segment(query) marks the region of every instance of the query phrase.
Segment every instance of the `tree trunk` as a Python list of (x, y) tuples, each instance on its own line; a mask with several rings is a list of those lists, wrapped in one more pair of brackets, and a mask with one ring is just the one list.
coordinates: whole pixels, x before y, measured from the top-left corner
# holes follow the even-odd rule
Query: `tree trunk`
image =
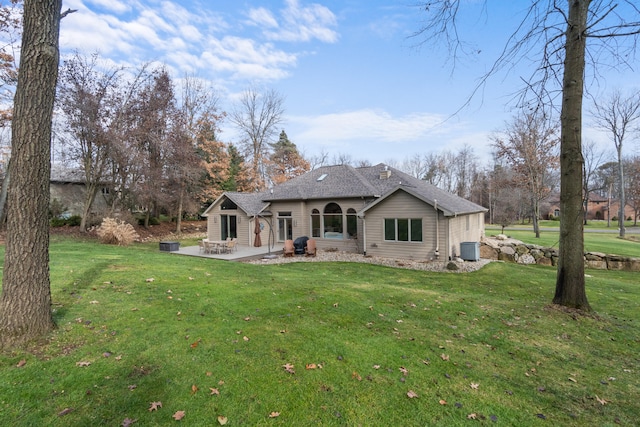
[[(0, 228), (4, 228), (6, 217), (6, 208), (7, 202), (8, 186), (10, 182), (10, 177), (9, 168), (8, 166), (4, 177), (0, 191)], [(11, 162), (9, 158), (9, 163)]]
[(18, 82), (14, 102), (14, 119), (12, 125), (12, 141), (11, 180), (8, 191), (7, 210), (7, 232), (2, 294), (0, 298), (0, 345), (4, 348), (22, 343), (39, 337), (51, 331), (54, 326), (51, 310), (51, 301), (49, 267), (49, 228), (48, 213), (50, 194), (49, 186), (50, 174), (50, 152), (52, 117), (59, 60), (59, 31), (62, 0), (24, 1), (23, 35)]
[(86, 188), (85, 199), (83, 203), (83, 209), (81, 221), (80, 226), (80, 230), (84, 232), (87, 231), (87, 222), (96, 196), (99, 188), (97, 184), (87, 182), (85, 186)]
[(618, 177), (620, 185), (619, 196), (619, 221), (618, 219), (619, 227), (619, 236), (624, 239), (625, 235), (625, 213), (626, 199), (625, 195), (624, 174), (622, 154), (622, 139), (617, 147), (618, 163)]
[(540, 238), (539, 215), (539, 211), (540, 211), (539, 205), (539, 201), (534, 196), (533, 203), (533, 227), (535, 234), (535, 238)]
[(184, 187), (184, 183), (181, 183), (180, 186), (179, 197), (177, 209), (176, 224), (176, 234), (181, 234), (181, 222), (184, 200), (184, 195), (185, 191)]
[(582, 130), (582, 104), (584, 88), (584, 82), (586, 39), (585, 34), (590, 0), (569, 0), (569, 11), (566, 38), (561, 119), (561, 151), (560, 156), (561, 178), (560, 211), (561, 215), (559, 249), (559, 256), (554, 303), (589, 311), (590, 307), (586, 295), (584, 271), (584, 252), (582, 190), (583, 157), (581, 144)]

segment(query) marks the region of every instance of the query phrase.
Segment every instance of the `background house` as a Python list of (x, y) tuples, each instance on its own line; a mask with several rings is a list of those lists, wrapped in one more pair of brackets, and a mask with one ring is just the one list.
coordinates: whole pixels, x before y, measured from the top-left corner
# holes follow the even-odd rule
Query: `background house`
[[(270, 241), (280, 247), (285, 240), (305, 236), (316, 239), (319, 249), (334, 249), (373, 255), (411, 259), (447, 259), (460, 255), (460, 243), (465, 242), (479, 242), (484, 234), (484, 208), (388, 166), (380, 164), (375, 166), (358, 168), (344, 165), (322, 167), (292, 179), (265, 192), (248, 194), (227, 192), (221, 195), (202, 215), (207, 217), (209, 239), (215, 240), (236, 237), (240, 245), (253, 246), (256, 231), (260, 230), (260, 240), (264, 244)], [(254, 224), (260, 222), (259, 228)]]
[[(50, 187), (50, 197), (52, 202), (55, 198), (67, 209), (66, 213), (70, 215), (82, 215), (84, 202), (86, 195), (86, 184), (84, 172), (78, 169), (72, 169), (54, 165), (51, 170)], [(92, 212), (105, 212), (108, 207), (104, 196), (104, 192), (109, 192), (108, 187), (105, 186), (102, 190), (103, 194), (98, 194), (95, 199), (92, 208)]]

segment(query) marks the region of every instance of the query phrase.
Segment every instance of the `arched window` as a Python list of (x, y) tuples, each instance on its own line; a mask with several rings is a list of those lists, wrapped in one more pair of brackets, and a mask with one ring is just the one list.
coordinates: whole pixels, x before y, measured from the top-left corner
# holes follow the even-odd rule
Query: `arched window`
[(311, 229), (312, 227), (311, 233), (312, 237), (321, 237), (321, 221), (320, 213), (318, 209), (313, 209), (311, 213)]
[(333, 202), (326, 205), (324, 209), (323, 217), (324, 221), (324, 238), (328, 238), (343, 239), (343, 221), (342, 210), (340, 206), (336, 203)]
[(357, 239), (357, 218), (355, 209), (349, 208), (347, 211), (346, 221), (347, 225), (347, 237), (350, 239)]

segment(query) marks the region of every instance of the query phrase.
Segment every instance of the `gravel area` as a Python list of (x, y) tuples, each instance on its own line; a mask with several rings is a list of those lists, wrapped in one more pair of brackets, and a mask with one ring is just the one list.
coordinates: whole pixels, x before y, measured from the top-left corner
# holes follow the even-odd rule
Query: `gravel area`
[[(366, 263), (398, 268), (438, 272), (459, 273), (470, 272), (478, 270), (490, 262), (490, 260), (482, 259), (478, 261), (466, 261), (458, 260), (449, 262), (445, 261), (421, 261), (371, 256), (364, 256), (360, 254), (336, 251), (324, 251), (318, 250), (317, 257), (311, 257), (301, 256), (285, 257), (279, 254), (276, 258), (270, 259), (263, 259), (248, 261), (247, 262), (253, 264), (278, 264), (294, 262), (325, 262), (329, 261)], [(453, 267), (454, 263), (457, 269)]]

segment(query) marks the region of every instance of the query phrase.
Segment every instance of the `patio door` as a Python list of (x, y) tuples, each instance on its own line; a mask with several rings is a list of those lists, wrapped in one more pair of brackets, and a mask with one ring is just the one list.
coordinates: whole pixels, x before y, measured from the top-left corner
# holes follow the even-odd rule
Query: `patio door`
[(293, 225), (292, 221), (291, 212), (278, 212), (278, 223), (279, 241), (289, 240), (293, 239)]
[(228, 238), (237, 238), (237, 216), (233, 215), (221, 215), (221, 240), (225, 240)]

